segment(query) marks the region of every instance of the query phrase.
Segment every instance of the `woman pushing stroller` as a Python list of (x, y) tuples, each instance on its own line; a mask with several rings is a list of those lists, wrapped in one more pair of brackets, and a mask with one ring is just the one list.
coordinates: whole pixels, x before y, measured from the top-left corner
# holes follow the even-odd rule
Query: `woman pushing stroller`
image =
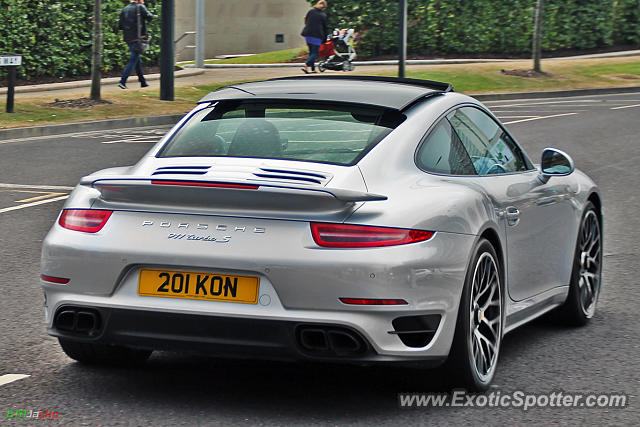
[(316, 73), (315, 66), (315, 62), (318, 56), (320, 45), (326, 41), (328, 33), (327, 18), (325, 11), (327, 7), (327, 0), (319, 0), (314, 7), (309, 10), (305, 17), (305, 26), (301, 34), (304, 37), (309, 49), (309, 56), (302, 70), (305, 73)]

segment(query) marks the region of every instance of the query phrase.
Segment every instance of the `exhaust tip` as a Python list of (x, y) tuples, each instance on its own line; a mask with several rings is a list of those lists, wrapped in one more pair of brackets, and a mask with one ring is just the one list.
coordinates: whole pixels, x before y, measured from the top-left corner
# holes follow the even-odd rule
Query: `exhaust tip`
[(75, 311), (69, 310), (65, 310), (63, 311), (59, 311), (55, 318), (54, 325), (55, 323), (56, 328), (63, 330), (69, 331), (73, 331), (75, 327), (76, 319), (76, 315)]
[(329, 346), (327, 336), (324, 330), (318, 329), (305, 328), (300, 331), (300, 342), (303, 348), (314, 351), (329, 351)]
[(99, 329), (99, 321), (98, 317), (95, 313), (91, 312), (82, 311), (77, 313), (77, 318), (76, 331), (81, 332), (88, 332), (95, 329)]
[(97, 335), (101, 328), (101, 320), (100, 313), (96, 310), (78, 307), (64, 307), (59, 309), (54, 318), (53, 326), (58, 330), (75, 335), (90, 337)]
[(297, 339), (299, 347), (306, 353), (310, 353), (321, 356), (338, 356), (342, 357), (349, 356), (354, 356), (365, 352), (368, 348), (366, 342), (354, 331), (344, 328), (329, 326), (306, 326), (302, 325), (297, 328)]
[(330, 330), (328, 333), (329, 340), (331, 348), (339, 355), (347, 355), (361, 352), (363, 349), (363, 343), (352, 334), (344, 331), (336, 330)]

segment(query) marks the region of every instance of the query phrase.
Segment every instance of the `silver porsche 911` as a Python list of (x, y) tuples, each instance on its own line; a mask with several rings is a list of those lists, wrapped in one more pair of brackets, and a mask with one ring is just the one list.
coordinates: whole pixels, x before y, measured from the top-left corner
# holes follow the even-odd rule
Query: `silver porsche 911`
[(142, 362), (155, 350), (192, 350), (220, 356), (372, 363), (418, 362), (426, 366), (447, 365), (457, 383), (473, 390), (486, 390), (494, 376), (503, 334), (553, 309), (566, 324), (583, 325), (593, 316), (601, 285), (602, 247), (602, 204), (597, 185), (575, 168), (569, 155), (552, 148), (544, 149), (537, 167), (499, 121), (482, 104), (440, 82), (376, 77), (322, 77), (282, 78), (230, 86), (211, 92), (134, 166), (105, 169), (81, 179), (43, 243), (41, 280), (45, 292), (46, 326), (69, 357), (85, 363)]

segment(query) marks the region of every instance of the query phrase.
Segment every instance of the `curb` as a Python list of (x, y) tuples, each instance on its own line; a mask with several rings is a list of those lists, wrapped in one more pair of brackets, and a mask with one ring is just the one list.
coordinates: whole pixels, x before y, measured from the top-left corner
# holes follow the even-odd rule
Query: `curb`
[[(489, 63), (510, 62), (515, 61), (511, 59), (434, 59), (432, 60), (407, 60), (406, 65), (428, 65), (451, 64)], [(240, 68), (276, 68), (299, 67), (305, 64), (302, 62), (298, 63), (283, 63), (261, 64), (205, 64), (205, 68), (209, 69)], [(397, 60), (380, 60), (378, 61), (355, 61), (351, 64), (355, 66), (395, 65), (399, 64)], [(193, 65), (184, 65), (183, 68), (193, 68)]]
[[(498, 59), (492, 58), (466, 59), (462, 58), (460, 59), (441, 59), (419, 60), (407, 60), (406, 65), (431, 65), (454, 64), (491, 63), (526, 61), (532, 60), (528, 58), (512, 59)], [(593, 54), (580, 55), (568, 57), (555, 57), (543, 58), (543, 61), (564, 60), (571, 60), (633, 56), (640, 55), (640, 50), (632, 50), (630, 51), (612, 52)], [(304, 63), (284, 63), (262, 64), (214, 64), (205, 64), (205, 68), (276, 68), (299, 67)], [(399, 60), (380, 60), (378, 61), (354, 61), (352, 65), (359, 66), (390, 65), (398, 65)], [(183, 65), (184, 68), (194, 68), (194, 65)]]
[[(23, 93), (49, 91), (80, 88), (91, 86), (91, 80), (83, 80), (79, 81), (74, 81), (41, 85), (35, 85), (15, 86), (15, 94)], [(201, 69), (195, 69), (193, 70), (180, 70), (173, 73), (175, 78), (196, 76), (205, 72)], [(120, 80), (119, 76), (101, 79), (101, 85), (116, 85)], [(145, 76), (146, 79), (152, 81), (160, 79), (160, 74), (152, 74)], [(6, 94), (7, 90), (6, 86), (5, 87), (0, 88), (0, 95)]]
[(97, 121), (72, 123), (55, 125), (19, 128), (0, 130), (0, 141), (11, 139), (32, 138), (69, 134), (70, 133), (106, 130), (119, 130), (129, 128), (166, 125), (172, 125), (178, 122), (185, 115), (181, 114), (170, 115), (103, 120)]
[[(38, 126), (0, 130), (0, 141), (11, 139), (32, 138), (67, 134), (69, 133), (132, 128), (149, 126), (172, 125), (178, 122), (185, 115), (181, 114), (141, 117), (72, 123), (46, 126)], [(519, 99), (538, 99), (543, 98), (598, 95), (624, 93), (640, 93), (640, 86), (625, 87), (599, 88), (555, 91), (498, 93), (468, 95), (480, 101)]]
[(621, 87), (599, 88), (583, 89), (533, 92), (518, 92), (500, 93), (478, 94), (477, 95), (469, 94), (468, 95), (480, 101), (502, 100), (517, 99), (537, 99), (544, 98), (567, 97), (580, 96), (599, 95), (625, 93), (635, 93), (640, 92), (640, 86), (630, 86), (628, 87)]

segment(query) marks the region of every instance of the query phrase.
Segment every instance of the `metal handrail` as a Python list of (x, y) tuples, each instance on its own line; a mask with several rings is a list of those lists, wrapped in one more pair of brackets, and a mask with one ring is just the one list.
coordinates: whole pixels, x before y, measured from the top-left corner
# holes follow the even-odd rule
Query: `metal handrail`
[(186, 36), (190, 35), (194, 35), (197, 33), (194, 31), (185, 31), (180, 37), (174, 41), (174, 44), (176, 44), (186, 37)]
[[(186, 37), (191, 35), (195, 36), (196, 32), (197, 31), (185, 31), (179, 38), (174, 41), (174, 46), (175, 46)], [(178, 56), (186, 49), (194, 49), (197, 47), (194, 45), (186, 45), (183, 47), (174, 54)]]

